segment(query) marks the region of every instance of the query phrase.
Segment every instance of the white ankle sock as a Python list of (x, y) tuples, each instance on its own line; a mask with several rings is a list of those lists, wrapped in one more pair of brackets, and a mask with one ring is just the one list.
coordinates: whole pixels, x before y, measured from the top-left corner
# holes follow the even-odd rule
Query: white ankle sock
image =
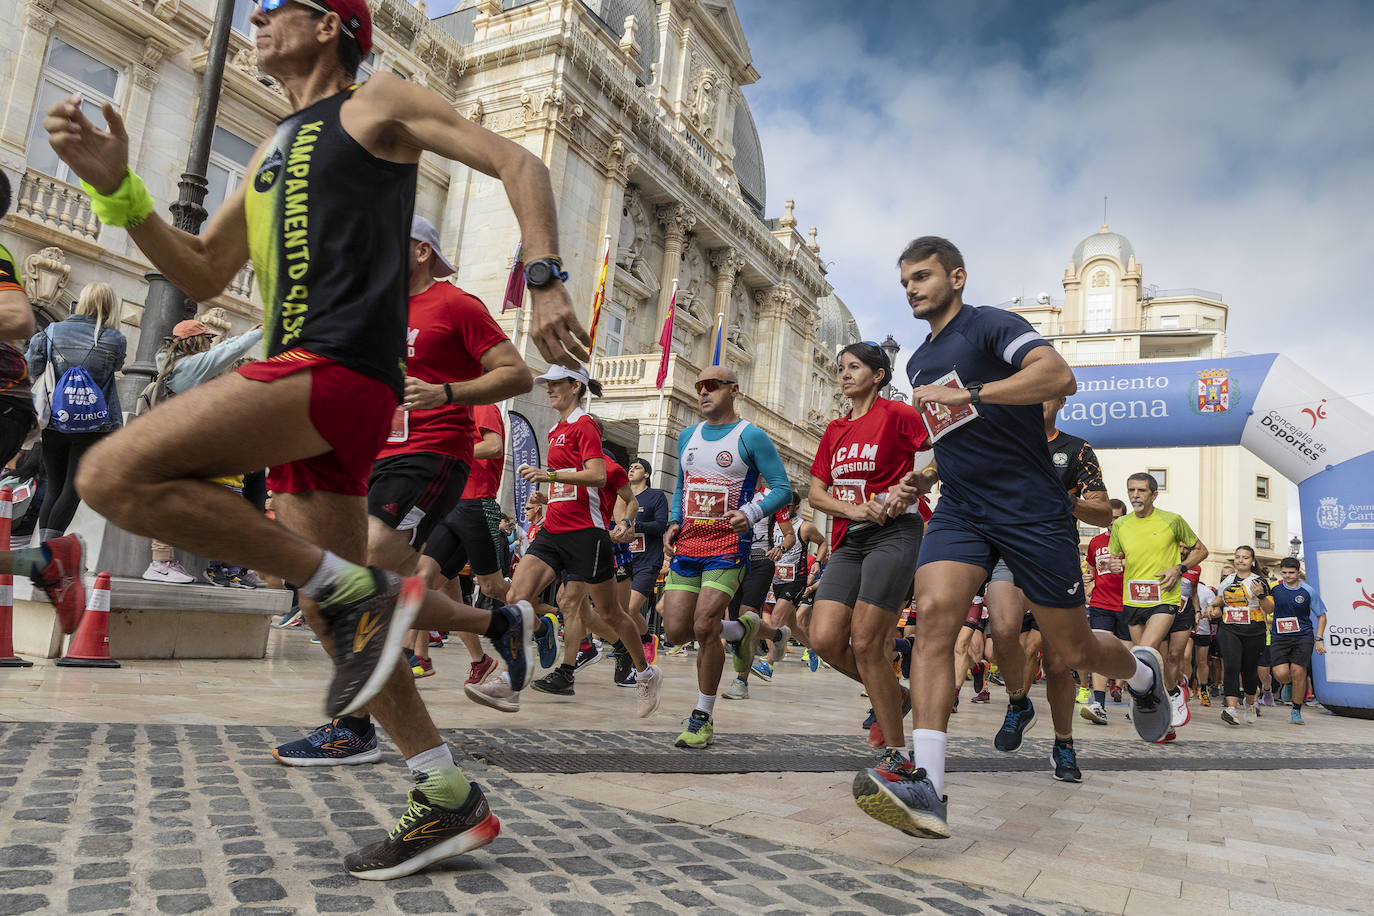
[(737, 641), (743, 638), (745, 630), (742, 624), (737, 621), (722, 621), (722, 635), (725, 640), (730, 641)]
[(947, 733), (928, 729), (917, 729), (912, 732), (911, 747), (914, 767), (924, 769), (936, 792), (940, 795), (944, 794)]
[(1145, 693), (1154, 685), (1154, 674), (1152, 670), (1137, 658), (1135, 659), (1136, 671), (1127, 681), (1131, 689), (1138, 693)]
[(713, 715), (715, 705), (717, 698), (715, 695), (707, 695), (703, 693), (699, 693), (696, 709), (706, 712), (709, 715)]

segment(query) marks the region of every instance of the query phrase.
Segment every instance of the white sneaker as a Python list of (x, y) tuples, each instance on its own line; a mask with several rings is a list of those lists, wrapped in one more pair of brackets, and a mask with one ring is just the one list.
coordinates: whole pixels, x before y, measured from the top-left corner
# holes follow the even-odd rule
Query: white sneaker
[(1246, 702), (1244, 710), (1244, 723), (1251, 725), (1257, 724), (1258, 714), (1256, 707)]
[(661, 670), (656, 666), (650, 665), (643, 673), (635, 672), (635, 688), (638, 694), (637, 713), (638, 717), (645, 718), (650, 716), (658, 709), (660, 701), (659, 697), (662, 680)]
[(736, 677), (721, 695), (726, 699), (739, 700), (747, 700), (750, 696), (749, 689), (747, 681), (742, 680)]
[(1096, 702), (1091, 703), (1080, 707), (1080, 716), (1097, 725), (1108, 725), (1108, 717), (1102, 705)]
[(789, 642), (791, 635), (790, 627), (784, 626), (779, 628), (771, 646), (768, 659), (770, 663), (775, 666), (783, 660), (787, 652)]
[(1234, 708), (1227, 706), (1222, 711), (1221, 718), (1224, 723), (1237, 726), (1242, 724), (1243, 719), (1240, 713)]
[(174, 584), (188, 584), (194, 582), (195, 578), (187, 573), (178, 561), (174, 559), (169, 561), (152, 561), (140, 577), (146, 580)]
[(464, 690), (468, 697), (475, 702), (503, 712), (514, 713), (519, 711), (520, 703), (520, 693), (512, 689), (508, 674), (504, 672), (500, 677), (494, 677), (480, 684), (464, 684)]
[(1181, 727), (1187, 724), (1191, 718), (1186, 696), (1182, 689), (1178, 689), (1176, 694), (1170, 695), (1170, 700), (1172, 709), (1171, 728)]

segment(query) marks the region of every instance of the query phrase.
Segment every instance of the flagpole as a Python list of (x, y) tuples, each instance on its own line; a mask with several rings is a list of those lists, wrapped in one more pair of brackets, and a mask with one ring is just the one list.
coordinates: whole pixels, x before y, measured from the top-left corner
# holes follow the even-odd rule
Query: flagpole
[[(659, 464), (660, 481), (666, 470), (666, 462), (662, 460), (662, 447), (668, 419), (663, 414), (666, 391), (660, 386), (657, 410), (659, 423), (655, 436), (653, 454), (653, 460)], [(672, 298), (670, 302), (675, 300), (678, 284), (678, 279), (674, 277)], [(671, 349), (671, 338), (667, 344)]]
[[(587, 370), (589, 379), (595, 378), (596, 348), (595, 334), (597, 329), (597, 322), (599, 307), (604, 305), (604, 295), (606, 271), (609, 264), (609, 253), (611, 241), (611, 237), (608, 232), (604, 237), (604, 246), (602, 272), (594, 297), (592, 309), (592, 337)], [(586, 392), (584, 411), (590, 412), (591, 391), (589, 386)]]

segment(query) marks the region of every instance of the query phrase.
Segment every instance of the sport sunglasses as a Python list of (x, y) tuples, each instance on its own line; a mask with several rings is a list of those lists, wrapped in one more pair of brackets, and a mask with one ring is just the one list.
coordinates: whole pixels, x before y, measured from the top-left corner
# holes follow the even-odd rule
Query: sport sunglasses
[(324, 14), (333, 13), (340, 15), (342, 31), (351, 37), (356, 37), (354, 33), (338, 12), (322, 4), (306, 0), (261, 0), (259, 7), (264, 12), (273, 12), (287, 3), (295, 3)]
[(695, 388), (698, 393), (709, 392), (713, 392), (723, 387), (737, 383), (718, 379), (706, 379), (698, 381), (695, 385)]

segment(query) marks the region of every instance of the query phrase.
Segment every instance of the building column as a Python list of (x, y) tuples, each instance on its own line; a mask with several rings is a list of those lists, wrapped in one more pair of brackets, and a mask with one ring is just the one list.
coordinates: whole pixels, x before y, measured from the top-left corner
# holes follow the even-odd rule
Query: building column
[[(714, 317), (719, 316), (723, 340), (731, 322), (730, 305), (734, 285), (743, 265), (743, 258), (735, 247), (724, 247), (710, 252), (712, 266), (716, 272)], [(714, 349), (715, 342), (713, 337), (708, 344), (708, 349)], [(722, 362), (724, 362), (724, 352), (722, 352)]]
[(668, 307), (673, 295), (672, 282), (679, 276), (684, 242), (687, 234), (695, 225), (698, 216), (690, 207), (680, 203), (671, 203), (657, 207), (655, 214), (665, 231), (664, 257), (661, 274), (661, 286), (658, 313), (658, 325), (666, 320)]

